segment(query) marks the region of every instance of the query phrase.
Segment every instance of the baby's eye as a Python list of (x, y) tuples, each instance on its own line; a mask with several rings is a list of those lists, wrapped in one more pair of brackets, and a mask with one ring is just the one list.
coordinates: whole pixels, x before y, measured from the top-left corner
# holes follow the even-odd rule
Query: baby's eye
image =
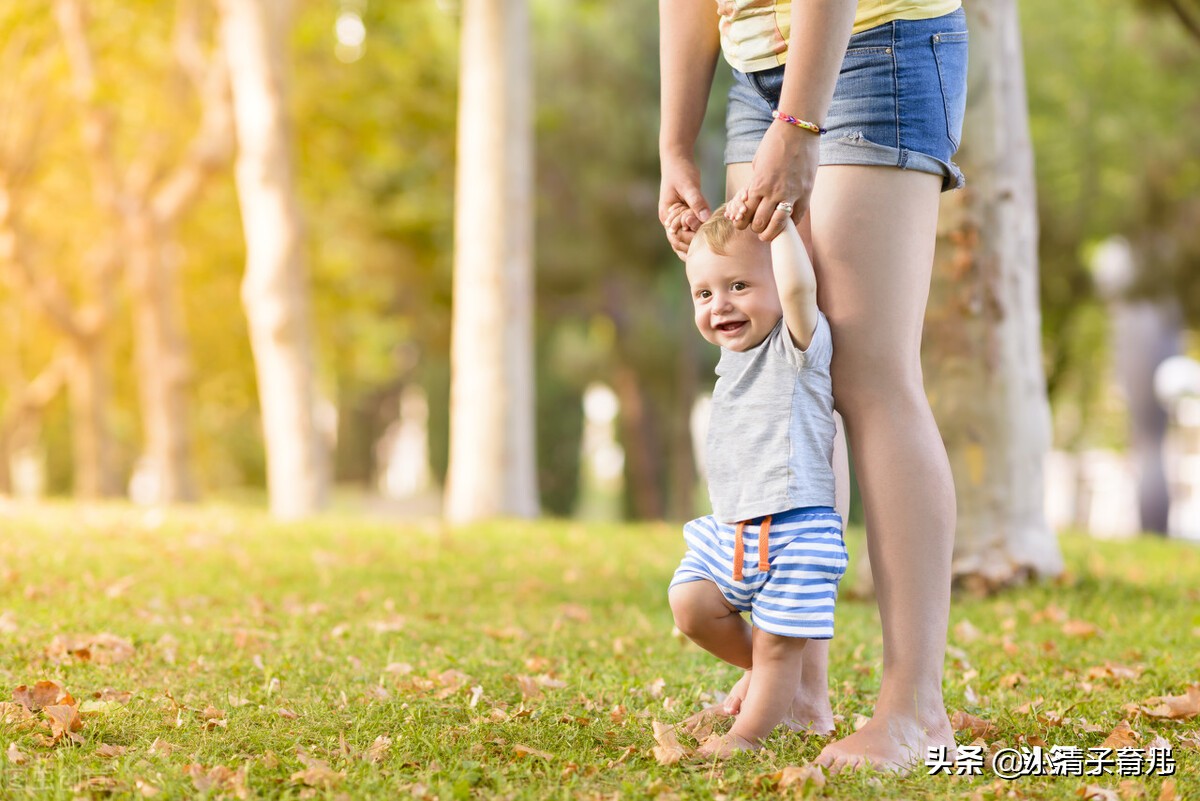
[(707, 290), (701, 290), (696, 293), (696, 297), (700, 299), (708, 299), (711, 295), (711, 291)]
[(747, 288), (747, 283), (739, 281), (732, 284), (732, 289), (735, 291), (741, 291)]

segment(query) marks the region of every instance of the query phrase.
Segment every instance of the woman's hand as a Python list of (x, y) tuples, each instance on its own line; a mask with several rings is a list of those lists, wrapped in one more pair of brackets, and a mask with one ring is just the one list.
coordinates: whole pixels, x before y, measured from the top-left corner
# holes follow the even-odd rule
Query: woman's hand
[(769, 241), (782, 232), (787, 215), (786, 210), (777, 208), (780, 203), (792, 203), (791, 219), (798, 223), (807, 211), (819, 161), (819, 136), (781, 121), (775, 121), (766, 132), (753, 160), (753, 173), (745, 195), (743, 215), (734, 221), (739, 230), (749, 226), (764, 241)]
[(693, 236), (703, 222), (709, 218), (711, 211), (701, 192), (699, 170), (692, 160), (680, 158), (662, 161), (662, 178), (658, 208), (658, 214), (672, 248), (681, 259), (685, 259)]

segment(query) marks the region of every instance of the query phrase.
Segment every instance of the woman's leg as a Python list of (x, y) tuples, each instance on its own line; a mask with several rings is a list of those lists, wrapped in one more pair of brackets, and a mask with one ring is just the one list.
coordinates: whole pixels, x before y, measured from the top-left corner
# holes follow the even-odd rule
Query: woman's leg
[[(803, 650), (801, 683), (792, 707), (792, 711), (785, 724), (795, 730), (805, 730), (820, 734), (831, 733), (835, 727), (828, 692), (828, 668), (829, 640), (812, 640)], [(840, 416), (835, 415), (837, 423), (834, 458), (837, 510), (845, 522), (848, 516), (850, 497), (850, 486), (847, 450)], [(726, 199), (732, 197), (746, 185), (752, 175), (751, 163), (735, 163), (727, 166), (726, 185)], [(751, 680), (748, 674), (735, 684), (726, 700), (725, 711), (730, 714), (738, 714)], [(808, 221), (806, 216), (799, 227), (802, 235), (812, 251)]]
[(839, 165), (822, 167), (817, 176), (810, 212), (820, 305), (830, 321), (835, 343), (832, 371), (835, 400), (844, 420), (864, 502), (870, 559), (883, 629), (883, 675), (874, 717), (859, 731), (826, 747), (817, 761), (837, 769), (868, 761), (879, 769), (906, 768), (922, 760), (929, 745), (954, 745), (941, 694), (950, 594), (950, 566), (956, 515), (954, 490), (947, 457), (924, 391), (920, 360), (920, 343), (933, 260), (941, 177), (885, 167)]

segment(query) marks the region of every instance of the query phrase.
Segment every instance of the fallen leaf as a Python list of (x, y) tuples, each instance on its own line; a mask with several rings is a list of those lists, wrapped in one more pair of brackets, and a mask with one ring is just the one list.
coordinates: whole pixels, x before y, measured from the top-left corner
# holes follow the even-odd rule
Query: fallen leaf
[(646, 688), (651, 698), (658, 699), (662, 697), (664, 692), (666, 682), (662, 677), (656, 679)]
[(172, 751), (176, 750), (178, 746), (172, 744), (157, 737), (148, 748), (148, 754), (167, 757), (171, 755)]
[(545, 751), (538, 750), (528, 746), (518, 744), (513, 746), (513, 751), (519, 758), (532, 757), (543, 759), (547, 761), (553, 760), (553, 755)]
[(19, 748), (15, 742), (11, 742), (6, 752), (6, 758), (11, 764), (18, 765), (22, 765), (26, 764), (28, 757)]
[(102, 664), (113, 664), (125, 661), (132, 657), (135, 651), (132, 643), (127, 639), (108, 633), (99, 633), (90, 635), (56, 635), (46, 650), (47, 656), (54, 661), (61, 662), (72, 660)]
[(1122, 801), (1138, 801), (1147, 797), (1147, 791), (1142, 782), (1128, 779), (1120, 782), (1118, 786), (1119, 795)]
[(115, 778), (106, 776), (95, 776), (84, 780), (72, 786), (72, 790), (82, 796), (88, 797), (99, 794), (104, 795), (116, 795), (128, 789), (121, 781)]
[(286, 719), (296, 719), (300, 716), (295, 712), (287, 708), (281, 707), (276, 710), (276, 714)]
[(52, 681), (44, 680), (38, 682), (31, 688), (25, 685), (21, 685), (14, 689), (13, 694), (14, 701), (32, 712), (40, 711), (43, 707), (59, 703), (61, 699), (70, 698), (62, 686)]
[(515, 678), (520, 688), (523, 698), (530, 700), (534, 700), (542, 697), (542, 691), (535, 679), (529, 676), (523, 675), (517, 675)]
[(1151, 755), (1151, 751), (1163, 751), (1170, 752), (1172, 748), (1171, 742), (1159, 733), (1144, 749), (1147, 754), (1148, 758), (1154, 759)]
[(1098, 627), (1091, 623), (1079, 620), (1068, 620), (1063, 624), (1062, 629), (1063, 633), (1069, 636), (1087, 639), (1096, 636), (1100, 633)]
[(143, 797), (151, 797), (155, 796), (161, 792), (160, 788), (153, 785), (143, 779), (137, 779), (135, 782), (135, 788), (140, 792)]
[(1076, 794), (1086, 800), (1103, 801), (1121, 801), (1116, 791), (1104, 788), (1094, 785), (1086, 785), (1077, 790)]
[(56, 704), (42, 709), (50, 721), (52, 741), (56, 742), (65, 736), (78, 743), (83, 743), (84, 739), (76, 733), (82, 728), (83, 724), (76, 707), (68, 704)]
[(560, 606), (560, 614), (566, 619), (578, 622), (589, 622), (591, 618), (591, 614), (588, 609), (578, 604), (568, 603)]
[(637, 747), (632, 745), (625, 748), (619, 757), (607, 763), (606, 768), (610, 769), (625, 762), (631, 755), (637, 751)]
[(375, 738), (372, 744), (363, 755), (363, 759), (372, 763), (378, 763), (384, 759), (393, 742), (392, 738), (384, 735), (380, 735)]
[(113, 745), (103, 744), (96, 749), (95, 754), (100, 757), (105, 758), (114, 758), (122, 756), (128, 751), (128, 747)]
[(1173, 779), (1168, 779), (1163, 782), (1157, 801), (1174, 801), (1178, 798), (1176, 788), (1176, 781)]
[(1127, 721), (1121, 721), (1109, 734), (1100, 746), (1103, 748), (1125, 748), (1136, 747), (1141, 737), (1130, 726)]
[(675, 726), (664, 724), (658, 721), (652, 721), (652, 732), (657, 744), (652, 750), (652, 754), (658, 763), (662, 765), (669, 765), (677, 763), (686, 757), (688, 753), (678, 741)]
[(21, 726), (27, 728), (34, 723), (33, 713), (25, 706), (19, 703), (13, 702), (0, 702), (0, 723), (8, 725)]
[(953, 630), (956, 640), (965, 643), (970, 643), (980, 638), (981, 632), (968, 620), (964, 619), (954, 626)]
[(225, 766), (217, 765), (208, 769), (197, 763), (192, 763), (185, 766), (184, 773), (190, 777), (196, 789), (203, 795), (215, 790), (219, 793), (230, 793), (239, 799), (249, 799), (249, 789), (246, 784), (246, 768), (235, 771)]
[(387, 665), (384, 670), (389, 673), (395, 673), (401, 675), (406, 675), (411, 673), (414, 671), (414, 667), (410, 664), (405, 662), (394, 662)]
[(960, 710), (951, 715), (950, 721), (952, 728), (957, 732), (967, 731), (973, 739), (980, 738), (994, 737), (998, 732), (998, 728), (995, 724)]
[(823, 770), (818, 766), (809, 764), (802, 766), (788, 766), (779, 771), (762, 775), (753, 779), (754, 786), (760, 787), (764, 784), (779, 790), (792, 789), (795, 794), (804, 795), (812, 788), (823, 788), (827, 782)]
[[(1200, 729), (1180, 736), (1177, 741), (1178, 746), (1194, 750), (1200, 750)], [(0, 720), (3, 720), (3, 715), (0, 713)]]
[(1000, 678), (999, 683), (1001, 686), (1010, 689), (1022, 684), (1028, 683), (1028, 677), (1018, 671), (1017, 673), (1008, 674)]
[(1139, 709), (1142, 713), (1151, 717), (1178, 720), (1188, 720), (1200, 713), (1200, 683), (1189, 686), (1185, 694), (1176, 696), (1164, 696), (1148, 699)]
[(1130, 667), (1107, 662), (1103, 665), (1090, 668), (1086, 671), (1086, 675), (1089, 679), (1104, 680), (1110, 680), (1115, 683), (1125, 680), (1135, 680), (1139, 678), (1144, 670), (1144, 666)]
[(225, 712), (211, 705), (207, 705), (205, 709), (200, 714), (204, 729), (209, 730), (219, 727), (223, 728), (227, 727), (228, 722), (225, 718)]
[(338, 782), (345, 777), (344, 772), (333, 771), (326, 761), (311, 756), (301, 747), (297, 747), (296, 754), (301, 763), (305, 765), (305, 770), (294, 772), (289, 779), (293, 782), (300, 782), (312, 787), (322, 787), (327, 788)]

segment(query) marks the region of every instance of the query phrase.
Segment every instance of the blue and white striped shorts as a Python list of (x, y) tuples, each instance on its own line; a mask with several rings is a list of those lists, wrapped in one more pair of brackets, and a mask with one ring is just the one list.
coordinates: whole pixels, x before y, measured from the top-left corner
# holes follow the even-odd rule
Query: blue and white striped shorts
[(669, 586), (702, 580), (714, 581), (726, 600), (739, 612), (750, 612), (753, 625), (773, 635), (830, 640), (834, 627), (834, 609), (838, 585), (848, 565), (840, 515), (830, 507), (804, 507), (770, 516), (767, 548), (769, 571), (759, 571), (758, 537), (764, 517), (748, 521), (744, 528), (743, 578), (739, 582), (733, 578), (736, 526), (719, 522), (710, 515), (691, 521), (684, 526), (684, 536), (688, 549)]

